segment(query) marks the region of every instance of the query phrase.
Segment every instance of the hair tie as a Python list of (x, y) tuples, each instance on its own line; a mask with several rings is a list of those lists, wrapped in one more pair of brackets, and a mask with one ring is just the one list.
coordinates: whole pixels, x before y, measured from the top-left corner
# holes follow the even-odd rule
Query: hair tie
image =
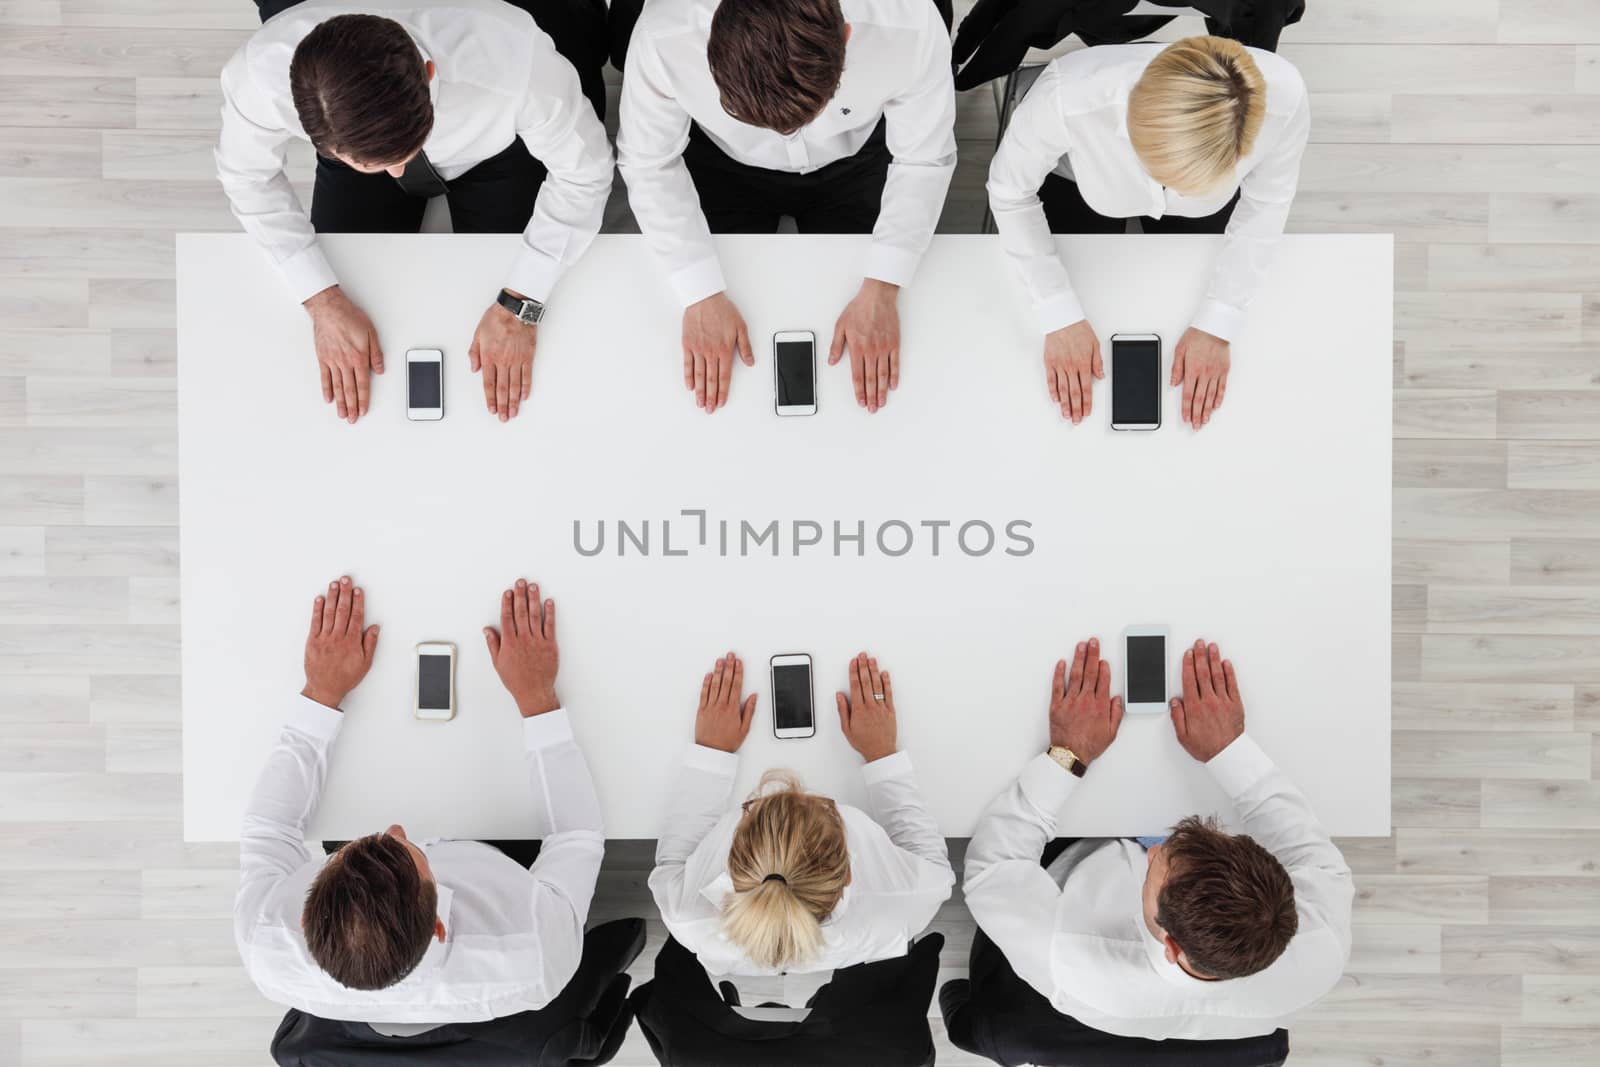
[(775, 880), (787, 884), (787, 881), (784, 875), (777, 873), (770, 873), (763, 880), (763, 884)]

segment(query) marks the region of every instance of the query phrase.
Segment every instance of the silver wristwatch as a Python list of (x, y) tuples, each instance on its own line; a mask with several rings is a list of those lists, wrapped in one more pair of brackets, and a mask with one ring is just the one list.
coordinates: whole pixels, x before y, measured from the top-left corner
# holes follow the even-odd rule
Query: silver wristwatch
[(537, 325), (541, 320), (545, 311), (545, 305), (536, 300), (522, 298), (514, 295), (503, 288), (498, 295), (497, 302), (516, 317), (518, 321), (526, 325)]

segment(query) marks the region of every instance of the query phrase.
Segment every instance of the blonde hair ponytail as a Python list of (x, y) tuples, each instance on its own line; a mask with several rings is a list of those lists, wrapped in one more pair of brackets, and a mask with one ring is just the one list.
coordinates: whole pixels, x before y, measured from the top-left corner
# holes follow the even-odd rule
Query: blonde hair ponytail
[(1213, 189), (1232, 174), (1239, 160), (1251, 152), (1265, 117), (1266, 85), (1257, 65), (1244, 46), (1231, 39), (1201, 36), (1179, 40), (1161, 51), (1145, 70), (1129, 94), (1127, 123), (1130, 140), (1142, 163), (1155, 181), (1191, 196)]
[(769, 771), (745, 805), (730, 848), (728, 866), (734, 889), (722, 902), (722, 927), (731, 941), (759, 966), (778, 969), (814, 958), (822, 944), (822, 922), (831, 914), (850, 878), (849, 858), (843, 819), (832, 800), (805, 792), (791, 771)]

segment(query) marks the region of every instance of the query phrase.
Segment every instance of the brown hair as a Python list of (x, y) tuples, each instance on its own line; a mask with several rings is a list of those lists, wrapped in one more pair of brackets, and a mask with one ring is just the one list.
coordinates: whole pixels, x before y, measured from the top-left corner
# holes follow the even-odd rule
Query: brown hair
[(833, 913), (849, 879), (850, 868), (845, 826), (833, 800), (805, 792), (791, 771), (767, 771), (753, 796), (747, 800), (730, 848), (728, 866), (734, 890), (722, 903), (723, 927), (728, 936), (755, 964), (776, 969), (814, 957), (822, 941), (821, 922)]
[(1168, 875), (1158, 895), (1157, 923), (1171, 936), (1196, 970), (1217, 979), (1240, 978), (1264, 970), (1281, 955), (1298, 929), (1293, 887), (1287, 871), (1276, 858), (1249, 836), (1224, 834), (1212, 820), (1189, 817), (1178, 823), (1163, 846), (1168, 860)]
[(1239, 160), (1250, 153), (1265, 119), (1266, 82), (1246, 48), (1232, 39), (1204, 36), (1183, 39), (1168, 46), (1147, 66), (1129, 95), (1127, 123), (1130, 140), (1146, 170), (1160, 183), (1190, 196), (1210, 191), (1232, 176)]
[(290, 66), (290, 84), (295, 107), (306, 134), (323, 156), (338, 154), (363, 165), (388, 166), (410, 159), (423, 145), (434, 122), (426, 65), (414, 42), (400, 23), (367, 13), (335, 16), (317, 25), (298, 44)]
[(435, 932), (437, 892), (432, 880), (425, 881), (405, 844), (386, 834), (374, 834), (348, 843), (328, 860), (311, 885), (302, 914), (303, 931), (311, 956), (326, 973), (346, 987), (365, 990), (387, 989), (407, 976), (422, 959)]
[(723, 0), (712, 17), (706, 55), (725, 111), (739, 121), (783, 133), (791, 133), (815, 119), (839, 88), (845, 61), (846, 27), (839, 0)]

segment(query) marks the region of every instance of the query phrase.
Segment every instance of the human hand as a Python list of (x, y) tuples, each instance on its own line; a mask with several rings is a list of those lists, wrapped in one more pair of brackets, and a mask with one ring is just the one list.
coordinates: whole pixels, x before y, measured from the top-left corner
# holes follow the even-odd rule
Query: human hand
[(1232, 662), (1222, 659), (1218, 646), (1198, 640), (1193, 648), (1185, 651), (1182, 672), (1182, 697), (1171, 700), (1171, 715), (1178, 739), (1186, 752), (1201, 763), (1208, 762), (1244, 733), (1244, 711)]
[(849, 696), (840, 691), (836, 696), (842, 731), (850, 745), (869, 763), (893, 754), (896, 750), (896, 718), (892, 688), (887, 670), (880, 673), (876, 660), (863, 651), (851, 661), (848, 671)]
[(502, 593), (500, 631), (485, 626), (484, 633), (489, 653), (497, 674), (516, 702), (522, 717), (528, 718), (557, 709), (560, 705), (554, 687), (559, 665), (554, 599), (540, 600), (539, 586), (519, 578), (514, 588)]
[(1076, 644), (1070, 672), (1066, 660), (1058, 660), (1053, 679), (1049, 717), (1051, 745), (1069, 748), (1078, 759), (1087, 765), (1100, 756), (1116, 738), (1124, 712), (1123, 697), (1110, 695), (1111, 668), (1108, 662), (1100, 659), (1098, 638)]
[(1052, 400), (1060, 406), (1063, 418), (1070, 418), (1075, 426), (1091, 413), (1093, 380), (1105, 378), (1099, 341), (1091, 325), (1085, 319), (1045, 335), (1043, 356), (1048, 387)]
[(362, 589), (354, 586), (347, 575), (330, 584), (326, 594), (315, 598), (304, 656), (305, 684), (301, 694), (318, 703), (337, 710), (345, 698), (364, 678), (371, 666), (379, 634), (379, 626), (364, 627), (364, 594)]
[(335, 403), (338, 417), (352, 423), (368, 412), (370, 396), (370, 373), (384, 373), (383, 356), (375, 330), (368, 316), (345, 296), (337, 284), (312, 296), (302, 304), (311, 316), (315, 351), (319, 365), (324, 402)]
[(868, 277), (837, 320), (827, 363), (833, 367), (848, 350), (857, 403), (874, 413), (886, 404), (890, 390), (898, 388), (900, 328), (897, 304), (898, 286)]
[(527, 399), (531, 390), (531, 374), (537, 339), (537, 325), (523, 324), (506, 308), (495, 302), (487, 308), (480, 319), (469, 350), (470, 368), (481, 375), (487, 408), (503, 422), (517, 415), (522, 401)]
[(745, 321), (725, 291), (695, 303), (684, 311), (682, 339), (685, 387), (695, 393), (697, 406), (710, 413), (725, 405), (728, 399), (735, 354), (748, 366), (753, 366), (754, 358)]
[(750, 731), (757, 699), (756, 693), (743, 698), (743, 663), (732, 651), (717, 660), (712, 671), (707, 673), (703, 681), (695, 724), (695, 744), (729, 753), (737, 752)]
[(1207, 424), (1212, 414), (1221, 406), (1225, 393), (1230, 364), (1230, 346), (1228, 342), (1191, 326), (1185, 332), (1176, 347), (1170, 381), (1172, 386), (1182, 385), (1180, 412), (1184, 421), (1197, 430)]

